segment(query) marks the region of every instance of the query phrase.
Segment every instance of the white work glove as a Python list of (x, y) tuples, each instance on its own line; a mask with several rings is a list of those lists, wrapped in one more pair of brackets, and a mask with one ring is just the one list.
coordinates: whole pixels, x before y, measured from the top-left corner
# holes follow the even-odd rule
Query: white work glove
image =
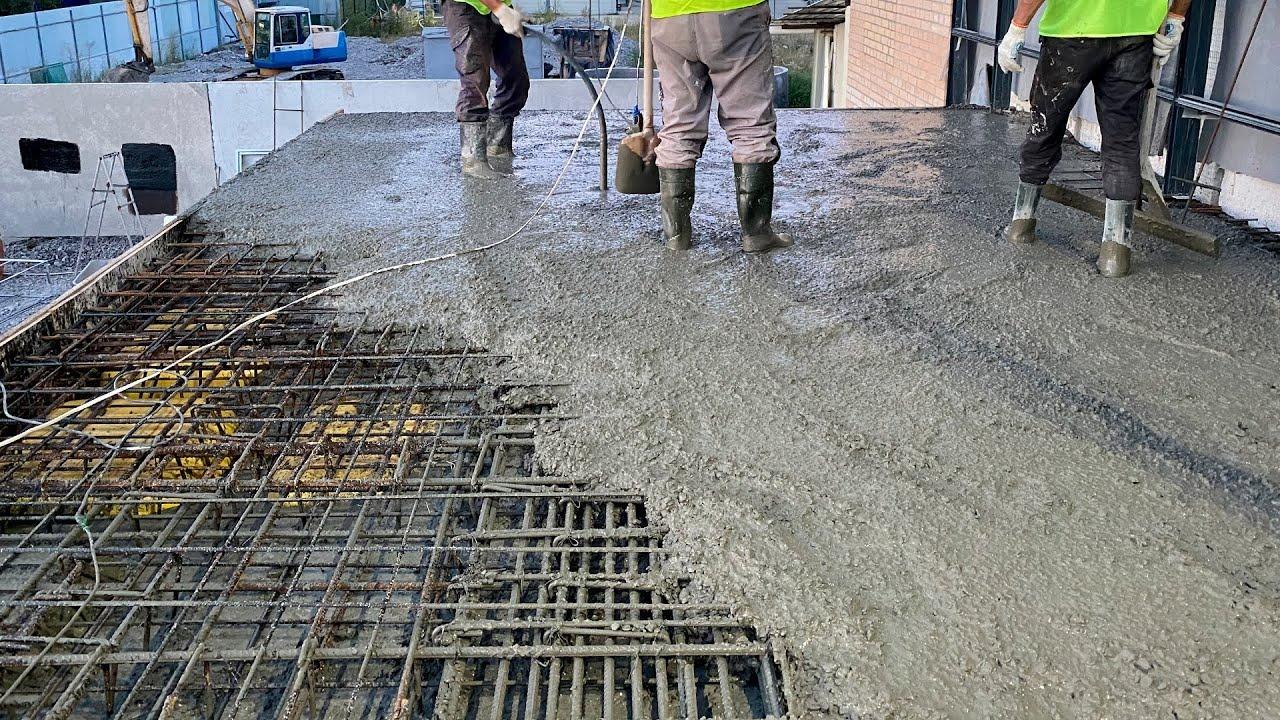
[(1027, 28), (1010, 24), (1009, 29), (997, 49), (997, 58), (999, 65), (1004, 71), (1009, 73), (1022, 72), (1021, 53), (1025, 44)]
[(1156, 34), (1153, 39), (1153, 51), (1157, 62), (1162, 65), (1166, 62), (1173, 52), (1179, 45), (1184, 30), (1185, 18), (1179, 15), (1170, 13), (1167, 17), (1161, 31)]
[(524, 30), (523, 29), (524, 18), (520, 11), (512, 6), (504, 5), (493, 13), (495, 19), (507, 33), (517, 37), (523, 37)]

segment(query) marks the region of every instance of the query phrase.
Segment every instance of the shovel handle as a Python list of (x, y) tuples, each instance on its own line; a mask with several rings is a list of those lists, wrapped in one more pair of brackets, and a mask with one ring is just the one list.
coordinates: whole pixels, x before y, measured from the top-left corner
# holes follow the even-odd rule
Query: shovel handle
[(642, 77), (643, 85), (642, 94), (643, 128), (647, 130), (653, 130), (654, 103), (653, 92), (654, 69), (653, 48), (651, 33), (652, 21), (651, 0), (642, 0), (642, 36), (643, 70)]

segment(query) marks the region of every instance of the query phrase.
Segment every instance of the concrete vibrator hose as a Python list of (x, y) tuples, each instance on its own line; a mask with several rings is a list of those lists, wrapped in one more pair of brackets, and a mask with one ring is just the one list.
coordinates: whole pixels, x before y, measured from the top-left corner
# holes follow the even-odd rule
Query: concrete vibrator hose
[(548, 45), (570, 65), (587, 86), (597, 113), (600, 133), (600, 152), (599, 175), (600, 191), (604, 192), (608, 190), (608, 135), (606, 118), (603, 102), (595, 85), (586, 72), (585, 68), (557, 41), (540, 30), (529, 25), (524, 25), (524, 32), (536, 36)]

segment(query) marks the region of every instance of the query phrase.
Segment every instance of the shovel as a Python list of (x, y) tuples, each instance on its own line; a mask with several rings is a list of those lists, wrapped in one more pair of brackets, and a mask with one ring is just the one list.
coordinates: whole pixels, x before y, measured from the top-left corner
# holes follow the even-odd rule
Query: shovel
[(626, 194), (657, 194), (660, 190), (655, 150), (659, 141), (653, 127), (654, 106), (653, 91), (653, 81), (654, 71), (651, 32), (651, 0), (642, 0), (643, 85), (641, 126), (632, 127), (628, 135), (621, 140), (617, 155), (615, 178), (615, 186), (619, 192)]
[(1157, 94), (1160, 83), (1163, 65), (1158, 63), (1153, 63), (1152, 80), (1153, 87), (1147, 92), (1144, 102), (1144, 108), (1140, 138), (1141, 171), (1144, 194), (1150, 204), (1145, 210), (1156, 217), (1167, 220), (1171, 217), (1163, 192), (1160, 187), (1150, 160), (1157, 117)]

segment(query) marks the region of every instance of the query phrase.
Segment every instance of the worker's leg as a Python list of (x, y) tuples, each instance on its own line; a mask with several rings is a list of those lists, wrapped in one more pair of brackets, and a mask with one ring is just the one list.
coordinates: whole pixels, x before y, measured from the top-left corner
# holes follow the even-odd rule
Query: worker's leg
[(509, 159), (513, 157), (512, 138), (514, 121), (527, 102), (530, 86), (529, 72), (525, 63), (522, 38), (499, 31), (493, 35), (493, 69), (497, 77), (494, 101), (491, 107), (488, 128), (488, 153), (491, 158)]
[(487, 94), (489, 88), (494, 36), (496, 27), (489, 16), (482, 15), (466, 3), (447, 0), (443, 3), (444, 17), (455, 56), (455, 65), (461, 82), (455, 112), (459, 125), (462, 173), (468, 177), (490, 180), (501, 176), (489, 163), (487, 155), (487, 124), (489, 113)]
[(654, 59), (662, 92), (662, 126), (659, 132), (660, 142), (656, 150), (658, 167), (689, 169), (694, 168), (704, 149), (708, 132), (711, 91), (707, 68), (700, 58), (700, 40), (695, 33), (699, 14), (653, 19), (652, 30)]
[(1062, 157), (1062, 144), (1070, 114), (1097, 68), (1106, 63), (1106, 40), (1090, 38), (1057, 38), (1047, 37), (1042, 39), (1040, 60), (1037, 67), (1031, 92), (1031, 125), (1021, 151), (1020, 179), (1026, 184), (1043, 186)]
[(1130, 273), (1132, 227), (1137, 202), (1141, 195), (1141, 142), (1140, 137), (1145, 94), (1150, 88), (1153, 59), (1153, 46), (1150, 36), (1111, 39), (1112, 53), (1108, 63), (1100, 69), (1094, 80), (1096, 107), (1102, 131), (1102, 157), (1104, 188), (1107, 201), (1103, 238), (1097, 265), (1101, 274), (1107, 277), (1122, 277)]
[(776, 138), (776, 116), (773, 99), (773, 56), (769, 31), (770, 15), (768, 3), (762, 2), (756, 5), (726, 12), (699, 14), (698, 35), (715, 94), (719, 102), (718, 119), (733, 146), (733, 161), (740, 164), (772, 164), (780, 157), (780, 151)]
[(522, 38), (500, 31), (493, 33), (492, 54), (492, 66), (497, 79), (491, 113), (503, 117), (516, 117), (524, 107), (528, 98), (530, 87), (530, 76), (525, 62)]
[(770, 12), (768, 3), (762, 2), (756, 5), (731, 11), (699, 15), (698, 38), (705, 43), (703, 53), (719, 104), (718, 120), (732, 144), (737, 205), (742, 231), (742, 245), (745, 252), (763, 252), (792, 245), (791, 238), (774, 232), (771, 225), (774, 194), (774, 166), (781, 154), (776, 138), (776, 117), (773, 100), (773, 57), (769, 32)]
[(695, 195), (696, 164), (702, 153), (707, 139), (711, 93), (706, 67), (698, 57), (699, 46), (695, 31), (695, 14), (652, 20), (653, 55), (661, 86), (663, 123), (659, 134), (660, 142), (656, 150), (660, 183), (663, 239), (669, 248), (679, 250), (690, 248), (692, 241), (691, 211)]
[(1036, 241), (1037, 211), (1042, 189), (1062, 156), (1062, 144), (1070, 114), (1088, 82), (1094, 69), (1105, 64), (1105, 48), (1100, 40), (1085, 38), (1060, 38), (1046, 37), (1041, 40), (1041, 57), (1036, 69), (1030, 96), (1032, 122), (1021, 150), (1020, 178), (1011, 221), (1004, 231), (1005, 238), (1013, 243), (1027, 244)]
[(489, 15), (482, 15), (467, 3), (448, 0), (442, 4), (444, 18), (455, 57), (455, 65), (460, 81), (460, 88), (455, 110), (456, 117), (459, 122), (482, 122), (488, 119), (489, 109), (487, 95), (490, 84), (490, 71), (493, 64), (494, 36), (499, 32)]
[(1104, 192), (1109, 200), (1137, 201), (1141, 194), (1141, 178), (1140, 137), (1145, 93), (1150, 89), (1153, 58), (1152, 40), (1149, 36), (1110, 39), (1115, 52), (1094, 78), (1095, 102), (1102, 133), (1102, 161)]

